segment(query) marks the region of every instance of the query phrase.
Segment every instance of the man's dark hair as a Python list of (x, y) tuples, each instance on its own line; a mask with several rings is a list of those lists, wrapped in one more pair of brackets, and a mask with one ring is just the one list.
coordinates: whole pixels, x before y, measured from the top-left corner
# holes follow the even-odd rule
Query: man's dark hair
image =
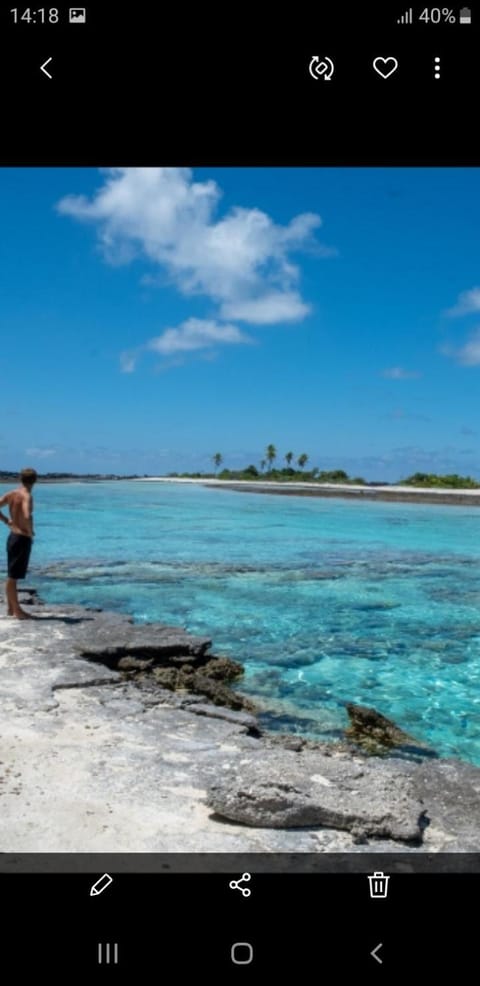
[(33, 486), (37, 479), (37, 473), (35, 469), (31, 468), (23, 468), (20, 474), (20, 479), (23, 485), (27, 487)]

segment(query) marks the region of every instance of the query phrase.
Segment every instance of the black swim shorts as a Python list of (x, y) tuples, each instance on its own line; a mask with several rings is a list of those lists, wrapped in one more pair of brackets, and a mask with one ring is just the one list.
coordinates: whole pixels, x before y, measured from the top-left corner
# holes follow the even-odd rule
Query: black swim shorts
[(8, 577), (15, 579), (22, 579), (26, 576), (32, 544), (31, 537), (11, 532), (7, 540)]

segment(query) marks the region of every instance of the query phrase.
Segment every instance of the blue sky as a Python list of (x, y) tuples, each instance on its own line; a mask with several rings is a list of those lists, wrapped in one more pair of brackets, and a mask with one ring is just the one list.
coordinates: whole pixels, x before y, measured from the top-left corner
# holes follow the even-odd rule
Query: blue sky
[(154, 474), (211, 468), (211, 455), (220, 450), (228, 467), (259, 463), (267, 444), (274, 443), (280, 455), (306, 452), (311, 466), (338, 468), (367, 479), (395, 481), (415, 471), (456, 472), (480, 477), (480, 426), (477, 409), (480, 372), (480, 169), (3, 169), (0, 173), (1, 258), (0, 275), (0, 368), (4, 414), (0, 429), (1, 468)]

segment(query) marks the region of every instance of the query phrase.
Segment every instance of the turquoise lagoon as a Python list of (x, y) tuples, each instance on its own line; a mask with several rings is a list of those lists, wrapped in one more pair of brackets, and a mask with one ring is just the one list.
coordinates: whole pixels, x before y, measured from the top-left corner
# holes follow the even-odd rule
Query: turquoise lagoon
[(323, 738), (338, 738), (347, 724), (346, 701), (371, 705), (443, 756), (456, 756), (480, 765), (480, 508), (357, 501), (253, 494), (184, 484), (122, 481), (118, 482), (41, 485), (35, 489), (35, 541), (28, 582), (36, 586), (47, 602), (95, 605), (132, 614), (136, 621), (162, 621), (212, 638), (212, 652), (232, 656), (245, 664), (246, 674), (239, 688), (261, 700), (265, 727)]

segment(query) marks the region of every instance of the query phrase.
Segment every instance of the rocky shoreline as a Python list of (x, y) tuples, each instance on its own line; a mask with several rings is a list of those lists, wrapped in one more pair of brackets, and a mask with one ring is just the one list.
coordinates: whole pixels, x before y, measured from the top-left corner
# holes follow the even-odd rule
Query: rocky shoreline
[(351, 725), (342, 744), (322, 743), (262, 731), (254, 705), (232, 687), (243, 671), (240, 663), (210, 653), (211, 641), (162, 624), (134, 624), (130, 617), (77, 606), (46, 606), (32, 590), (24, 590), (21, 603), (35, 619), (21, 622), (0, 617), (0, 704), (2, 716), (0, 756), (0, 839), (3, 853), (74, 852), (307, 853), (344, 852), (478, 853), (480, 846), (480, 769), (460, 761), (436, 759), (372, 710), (350, 707)]

